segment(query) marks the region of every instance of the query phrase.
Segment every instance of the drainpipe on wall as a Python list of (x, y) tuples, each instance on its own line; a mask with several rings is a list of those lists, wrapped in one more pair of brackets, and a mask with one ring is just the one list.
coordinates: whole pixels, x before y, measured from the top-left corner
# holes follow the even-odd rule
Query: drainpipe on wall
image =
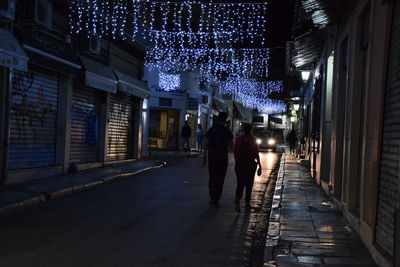
[(398, 209), (395, 211), (394, 218), (394, 259), (394, 267), (400, 267), (400, 209)]

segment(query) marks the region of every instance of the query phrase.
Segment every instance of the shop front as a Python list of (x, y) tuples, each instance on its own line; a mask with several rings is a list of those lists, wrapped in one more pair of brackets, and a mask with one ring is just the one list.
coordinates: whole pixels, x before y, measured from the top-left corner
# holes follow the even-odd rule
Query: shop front
[(30, 67), (31, 71), (25, 72), (13, 71), (12, 76), (11, 99), (10, 101), (11, 105), (9, 123), (10, 136), (8, 169), (12, 170), (30, 168), (56, 166), (56, 160), (57, 135), (58, 121), (59, 81), (56, 74), (50, 75), (45, 74), (39, 71), (34, 71)]
[(9, 122), (8, 126), (9, 136), (8, 159), (8, 170), (9, 182), (17, 182), (46, 175), (62, 173), (63, 167), (63, 160), (64, 142), (67, 132), (63, 131), (66, 121), (66, 113), (61, 110), (68, 101), (64, 96), (68, 90), (68, 85), (77, 74), (81, 66), (67, 46), (57, 40), (51, 38), (40, 32), (33, 32), (27, 33), (22, 30), (19, 34), (25, 52), (29, 58), (29, 63), (26, 71), (12, 70), (11, 75), (10, 91)]
[(179, 149), (180, 124), (179, 123), (180, 115), (180, 111), (175, 109), (167, 109), (151, 108), (149, 112), (149, 125), (148, 142), (148, 146), (152, 149), (162, 149), (175, 150)]
[(102, 133), (105, 131), (104, 126), (106, 122), (107, 99), (111, 93), (117, 93), (117, 86), (118, 82), (111, 68), (100, 62), (85, 56), (80, 56), (84, 68), (83, 77), (79, 77), (75, 82), (72, 97), (71, 120), (70, 145), (69, 156), (69, 164), (74, 163), (91, 163), (104, 161), (104, 152), (100, 151), (104, 148), (104, 136)]
[(8, 174), (8, 159), (9, 151), (8, 147), (9, 133), (9, 121), (11, 108), (10, 97), (11, 92), (10, 88), (12, 81), (12, 73), (24, 72), (28, 70), (27, 63), (29, 59), (28, 57), (20, 45), (11, 32), (0, 28), (0, 184), (6, 183)]
[[(111, 95), (110, 104), (110, 119), (109, 128), (108, 157), (109, 160), (121, 160), (134, 158), (135, 159), (141, 158), (142, 154), (143, 127), (142, 114), (143, 101), (149, 97), (151, 93), (146, 84), (133, 76), (118, 70), (120, 65), (114, 65), (114, 72), (118, 80), (118, 93)], [(112, 132), (113, 137), (109, 136)]]
[(188, 124), (191, 128), (191, 131), (190, 146), (192, 149), (196, 149), (197, 137), (197, 131), (199, 119), (199, 112), (198, 114), (199, 108), (199, 101), (200, 95), (190, 95), (188, 96), (187, 105), (187, 118)]
[(132, 96), (122, 92), (119, 92), (110, 96), (109, 107), (109, 112), (107, 150), (107, 159), (108, 161), (132, 159), (134, 156), (134, 136), (133, 132), (134, 128), (134, 102)]
[(90, 163), (99, 161), (100, 137), (100, 124), (104, 116), (102, 111), (102, 107), (105, 103), (106, 99), (106, 93), (91, 87), (81, 86), (75, 84), (72, 96), (71, 121), (70, 140), (70, 163)]

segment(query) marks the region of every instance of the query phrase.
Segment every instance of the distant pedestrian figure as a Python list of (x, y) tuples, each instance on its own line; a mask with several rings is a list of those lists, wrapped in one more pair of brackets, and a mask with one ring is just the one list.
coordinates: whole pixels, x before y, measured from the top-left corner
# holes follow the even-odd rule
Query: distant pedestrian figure
[(206, 134), (206, 140), (204, 150), (204, 163), (208, 154), (209, 183), (210, 205), (213, 207), (219, 207), (219, 201), (222, 193), (224, 181), (226, 174), (228, 163), (228, 148), (232, 148), (233, 144), (233, 135), (231, 131), (225, 126), (227, 118), (227, 113), (221, 112), (218, 116), (216, 125), (211, 127)]
[(240, 200), (243, 194), (244, 187), (246, 189), (246, 193), (245, 197), (246, 207), (250, 207), (251, 194), (254, 181), (254, 176), (258, 166), (259, 167), (257, 175), (261, 175), (261, 171), (262, 169), (259, 156), (259, 152), (255, 137), (251, 135), (251, 131), (252, 127), (251, 124), (244, 124), (243, 128), (244, 134), (237, 137), (234, 147), (235, 168), (235, 172), (237, 177), (237, 184), (235, 202), (235, 208), (237, 212), (240, 212)]
[(188, 124), (188, 121), (185, 121), (185, 123), (183, 127), (182, 128), (181, 133), (182, 145), (185, 152), (190, 152), (190, 142), (191, 132), (191, 128)]
[(198, 124), (197, 130), (196, 134), (197, 132), (197, 149), (198, 151), (202, 151), (203, 149), (203, 144), (204, 132), (201, 124)]
[(286, 140), (289, 144), (290, 152), (290, 154), (293, 154), (295, 151), (297, 141), (297, 137), (296, 133), (294, 129), (292, 129), (287, 136)]

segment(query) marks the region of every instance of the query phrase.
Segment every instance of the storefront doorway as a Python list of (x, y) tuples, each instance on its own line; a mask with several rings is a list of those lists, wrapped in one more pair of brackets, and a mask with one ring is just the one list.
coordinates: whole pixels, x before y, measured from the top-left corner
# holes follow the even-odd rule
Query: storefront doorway
[(178, 149), (179, 131), (179, 110), (170, 110), (154, 109), (150, 109), (149, 114), (149, 147), (157, 149), (165, 149), (174, 150)]
[(198, 116), (197, 115), (189, 114), (188, 119), (188, 124), (191, 128), (190, 149), (194, 149), (196, 148), (197, 132), (196, 134), (197, 128), (197, 120)]

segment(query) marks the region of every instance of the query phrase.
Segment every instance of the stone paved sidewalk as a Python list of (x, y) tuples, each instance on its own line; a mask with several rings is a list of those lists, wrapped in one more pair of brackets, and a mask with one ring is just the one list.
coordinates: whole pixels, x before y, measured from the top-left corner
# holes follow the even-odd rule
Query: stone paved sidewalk
[(159, 160), (139, 160), (131, 162), (109, 165), (107, 166), (81, 171), (75, 174), (62, 175), (45, 178), (29, 180), (25, 182), (5, 185), (0, 191), (0, 213), (13, 209), (40, 203), (56, 198), (104, 184), (128, 176), (134, 175), (144, 171), (164, 166), (166, 162)]
[(282, 156), (282, 160), (275, 191), (270, 220), (265, 251), (264, 266), (376, 266), (368, 251), (357, 235), (349, 226), (339, 210), (325, 194), (310, 175), (309, 170), (297, 163), (293, 156)]

